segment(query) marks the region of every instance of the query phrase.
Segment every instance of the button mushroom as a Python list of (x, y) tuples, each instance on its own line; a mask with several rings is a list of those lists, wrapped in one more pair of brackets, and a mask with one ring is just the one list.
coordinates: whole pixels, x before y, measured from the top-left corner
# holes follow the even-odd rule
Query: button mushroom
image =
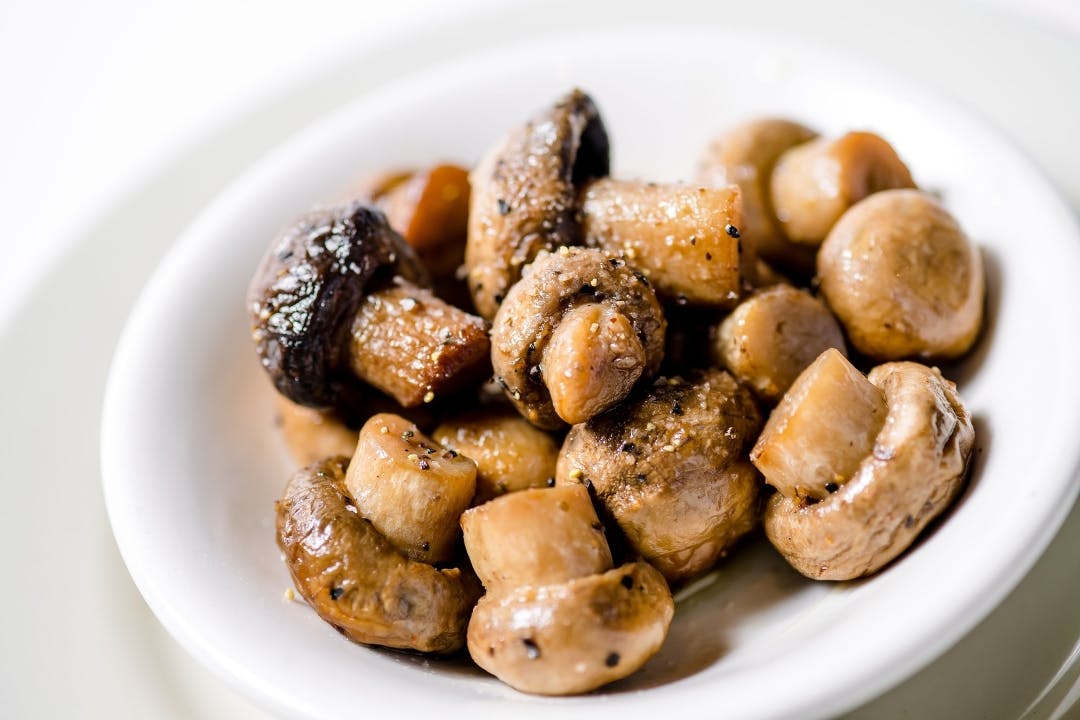
[(277, 540), (298, 591), (320, 616), (352, 640), (362, 643), (437, 653), (453, 652), (463, 646), (470, 613), (481, 589), (474, 575), (457, 568), (442, 569), (408, 558), (359, 514), (345, 484), (347, 458), (333, 457), (301, 469), (291, 479), (277, 507)]
[(612, 256), (623, 258), (646, 274), (658, 294), (677, 304), (731, 307), (741, 295), (741, 262), (752, 263), (754, 258), (745, 257), (740, 242), (741, 213), (739, 188), (735, 186), (716, 188), (675, 183), (665, 184), (628, 181), (606, 178), (591, 182), (585, 187), (581, 199), (582, 232), (586, 243)]
[(555, 470), (559, 446), (551, 435), (539, 429), (523, 418), (510, 406), (471, 411), (445, 420), (433, 431), (432, 437), (443, 446), (454, 450), (474, 461), (477, 467), (475, 504), (480, 504), (500, 495), (534, 487), (543, 487), (554, 481)]
[(773, 401), (781, 397), (798, 375), (826, 349), (832, 347), (845, 353), (845, 345), (840, 326), (825, 304), (808, 293), (786, 284), (779, 284), (757, 293), (739, 305), (716, 329), (713, 347), (714, 358), (726, 367), (741, 381), (749, 385), (763, 399)]
[(689, 380), (661, 379), (612, 410), (570, 430), (560, 454), (556, 478), (558, 484), (581, 483), (590, 484), (598, 500), (619, 525), (633, 549), (661, 571), (668, 580), (686, 579), (711, 567), (736, 540), (758, 524), (760, 477), (746, 459), (745, 451), (760, 427), (761, 417), (753, 396), (725, 371), (711, 370), (694, 375)]
[(818, 272), (822, 294), (844, 326), (852, 344), (859, 352), (881, 361), (908, 357), (955, 358), (971, 349), (982, 323), (985, 288), (984, 272), (979, 252), (950, 214), (932, 197), (914, 190), (894, 190), (875, 194), (852, 207), (838, 222), (819, 251)]
[[(751, 456), (769, 482), (783, 489), (768, 502), (764, 523), (769, 540), (796, 570), (813, 579), (846, 580), (873, 574), (906, 550), (930, 521), (944, 511), (960, 493), (975, 440), (970, 417), (952, 383), (942, 377), (939, 371), (914, 362), (891, 362), (874, 368), (865, 379), (845, 362), (838, 352), (827, 351), (833, 370), (820, 373), (816, 362), (795, 384), (773, 414)], [(820, 501), (811, 494), (788, 491), (788, 486), (817, 487), (823, 471), (834, 478)], [(815, 444), (822, 427), (830, 428), (830, 443)], [(776, 466), (788, 475), (778, 479)]]
[(868, 132), (850, 132), (836, 139), (821, 138), (797, 145), (782, 153), (771, 174), (770, 195), (775, 215), (784, 233), (791, 241), (816, 246), (820, 245), (834, 224), (851, 205), (876, 192), (897, 188), (914, 188), (915, 184), (908, 169), (889, 143), (879, 136)]
[(484, 322), (442, 301), (418, 285), (427, 279), (413, 252), (389, 226), (380, 212), (359, 204), (310, 212), (285, 230), (264, 258), (248, 293), (255, 342), (263, 364), (278, 390), (296, 403), (314, 407), (333, 407), (360, 378), (394, 397), (402, 406), (416, 406), (485, 374), (489, 343)]
[(510, 132), (478, 165), (471, 175), (472, 190), (465, 261), (470, 291), (479, 315), (492, 319), (509, 289), (520, 277), (522, 268), (533, 260), (540, 251), (578, 243), (577, 191), (587, 180), (607, 175), (609, 168), (609, 145), (606, 130), (598, 110), (589, 95), (575, 89), (537, 117)]
[(770, 179), (777, 160), (787, 150), (818, 137), (816, 132), (796, 122), (777, 118), (762, 118), (738, 124), (717, 137), (708, 147), (701, 161), (697, 175), (697, 182), (719, 187), (736, 183), (741, 191), (742, 221), (738, 227), (745, 241), (752, 244), (758, 257), (787, 270), (809, 275), (814, 269), (814, 248), (790, 242), (785, 236), (776, 221), (770, 196)]
[(305, 466), (327, 457), (338, 455), (351, 456), (356, 447), (358, 431), (349, 427), (339, 413), (301, 406), (281, 395), (276, 395), (277, 419), (288, 450), (298, 466)]
[(467, 641), (470, 654), (478, 665), (520, 691), (550, 695), (584, 693), (633, 673), (661, 648), (674, 613), (674, 602), (663, 576), (646, 563), (632, 563), (613, 570), (610, 552), (586, 489), (578, 485), (545, 489), (533, 489), (509, 494), (466, 512), (462, 518), (466, 546), (489, 592), (478, 602), (469, 623)]
[(660, 305), (645, 278), (619, 259), (607, 257), (597, 249), (561, 248), (559, 252), (544, 255), (531, 265), (527, 274), (510, 290), (493, 323), (491, 334), (491, 357), (495, 375), (516, 407), (529, 421), (542, 428), (553, 429), (567, 423), (582, 422), (621, 401), (640, 378), (653, 375), (662, 360), (666, 322)]

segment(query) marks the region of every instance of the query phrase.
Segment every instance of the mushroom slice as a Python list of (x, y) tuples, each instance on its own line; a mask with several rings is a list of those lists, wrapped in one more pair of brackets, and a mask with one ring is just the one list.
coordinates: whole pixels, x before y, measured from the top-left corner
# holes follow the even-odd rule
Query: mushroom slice
[(541, 114), (511, 132), (487, 154), (471, 174), (472, 192), (468, 224), (468, 237), (465, 260), (470, 291), (479, 315), (492, 319), (509, 289), (520, 277), (522, 268), (534, 259), (540, 251), (578, 243), (577, 209), (576, 200), (578, 188), (589, 179), (606, 176), (609, 170), (609, 145), (606, 130), (598, 110), (590, 97), (576, 88)]
[(843, 336), (838, 322), (825, 305), (807, 292), (781, 283), (757, 293), (742, 303), (720, 324), (715, 333), (713, 349), (714, 358), (725, 366), (741, 381), (751, 386), (760, 397), (767, 400), (775, 400), (782, 396), (802, 371), (827, 348), (837, 348), (842, 353), (846, 352)]
[(736, 303), (741, 293), (740, 266), (741, 255), (740, 236), (741, 216), (738, 186), (718, 188), (678, 184), (663, 184), (605, 178), (591, 182), (584, 189), (581, 201), (582, 229), (587, 244), (602, 249), (606, 254), (624, 259), (641, 270), (660, 295), (676, 303), (728, 307)]
[(506, 493), (537, 487), (547, 486), (554, 478), (559, 446), (551, 435), (539, 429), (523, 418), (511, 407), (504, 406), (468, 412), (445, 421), (434, 430), (432, 437), (443, 446), (454, 450), (474, 461), (477, 467), (475, 504), (480, 504)]
[(411, 249), (390, 227), (382, 214), (366, 206), (354, 204), (310, 212), (288, 227), (270, 247), (252, 281), (248, 294), (253, 336), (260, 359), (278, 391), (296, 403), (313, 407), (332, 407), (344, 393), (342, 389), (356, 382), (347, 371), (349, 355), (348, 331), (357, 310), (372, 284), (397, 274), (413, 281), (426, 282), (426, 275)]
[(816, 503), (778, 493), (768, 503), (764, 525), (770, 540), (796, 570), (813, 579), (846, 580), (873, 574), (902, 553), (934, 517), (943, 512), (960, 493), (974, 444), (974, 431), (970, 417), (952, 383), (942, 377), (938, 369), (911, 362), (893, 362), (873, 368), (867, 380), (883, 392), (889, 413), (874, 440), (872, 452), (863, 459), (851, 479), (835, 493)]
[(871, 383), (835, 349), (827, 349), (797, 379), (772, 413), (750, 454), (750, 459), (765, 477), (766, 481), (785, 496), (820, 500), (833, 493), (853, 475), (862, 461), (873, 449), (874, 439), (884, 424), (887, 414), (885, 397), (880, 389)]
[(738, 227), (745, 242), (753, 247), (755, 254), (769, 262), (787, 270), (809, 275), (814, 269), (814, 249), (788, 241), (778, 226), (772, 209), (769, 188), (772, 171), (779, 157), (787, 150), (818, 137), (816, 132), (796, 122), (778, 118), (761, 118), (736, 125), (717, 137), (708, 147), (702, 158), (697, 175), (697, 182), (718, 187), (734, 184), (741, 190), (742, 222)]
[(761, 426), (761, 417), (752, 394), (725, 371), (709, 370), (684, 379), (658, 379), (651, 388), (640, 390), (616, 408), (570, 430), (559, 457), (557, 484), (580, 483), (591, 485), (597, 499), (622, 530), (633, 549), (659, 569), (669, 581), (688, 578), (709, 568), (736, 540), (758, 524), (760, 477), (746, 459), (746, 450)]
[(349, 427), (338, 413), (298, 405), (282, 395), (276, 395), (277, 417), (288, 450), (299, 466), (304, 466), (324, 458), (338, 455), (351, 456), (356, 447), (358, 431)]
[(460, 517), (466, 549), (475, 571), (488, 592), (497, 594), (525, 585), (545, 585), (564, 582), (573, 578), (605, 572), (612, 567), (612, 558), (605, 535), (586, 489), (579, 484), (559, 487), (529, 489), (509, 494), (468, 510)]
[(457, 568), (441, 570), (403, 555), (366, 520), (357, 514), (344, 483), (348, 459), (335, 456), (299, 470), (292, 478), (277, 506), (277, 540), (298, 591), (321, 617), (355, 642), (437, 653), (453, 652), (463, 646), (470, 613), (481, 589), (474, 576)]
[(400, 550), (410, 557), (428, 562), (445, 562), (452, 557), (455, 544), (460, 536), (459, 521), (462, 512), (469, 506), (475, 490), (475, 463), (439, 445), (419, 431), (411, 422), (399, 416), (385, 413), (373, 416), (361, 429), (355, 453), (346, 478), (346, 484), (359, 512)]
[(566, 422), (581, 422), (622, 400), (640, 377), (651, 377), (662, 361), (666, 324), (661, 306), (644, 277), (617, 258), (609, 258), (596, 249), (566, 248), (540, 257), (510, 291), (494, 321), (491, 334), (493, 368), (497, 379), (521, 414), (540, 428), (556, 429)]
[(852, 345), (862, 353), (883, 361), (915, 356), (930, 358), (955, 358), (970, 350), (982, 325), (985, 288), (984, 272), (980, 254), (952, 216), (934, 198), (914, 190), (894, 190), (876, 194), (856, 204), (838, 221), (818, 254), (818, 272), (822, 294), (845, 327)]
[(665, 578), (648, 564), (641, 562), (554, 585), (522, 587), (505, 594), (484, 596), (476, 606), (468, 627), (468, 649), (476, 664), (520, 691), (548, 695), (583, 693), (622, 678), (640, 668), (663, 644), (675, 609)]
[(403, 407), (414, 407), (480, 380), (488, 374), (490, 346), (486, 324), (483, 320), (445, 302), (426, 289), (398, 280), (393, 285), (367, 295), (361, 303), (352, 322), (349, 339), (349, 361), (351, 369), (357, 376), (396, 399)]
[(775, 215), (785, 235), (793, 242), (818, 246), (836, 222), (851, 205), (878, 191), (897, 188), (914, 188), (915, 184), (908, 169), (889, 143), (876, 134), (865, 132), (850, 132), (836, 139), (822, 138), (795, 146), (781, 155), (771, 175), (771, 199)]

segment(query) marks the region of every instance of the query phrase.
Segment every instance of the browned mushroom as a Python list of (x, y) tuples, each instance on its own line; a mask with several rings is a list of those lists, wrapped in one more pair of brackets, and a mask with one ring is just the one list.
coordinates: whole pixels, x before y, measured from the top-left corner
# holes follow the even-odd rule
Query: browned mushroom
[(739, 305), (716, 329), (713, 348), (714, 358), (726, 367), (741, 381), (749, 385), (763, 399), (772, 401), (781, 397), (798, 375), (826, 349), (832, 347), (845, 353), (845, 344), (839, 324), (825, 305), (807, 292), (783, 283), (757, 293)]
[(277, 538), (298, 591), (321, 617), (356, 642), (438, 653), (452, 652), (464, 646), (468, 619), (481, 589), (474, 575), (458, 568), (440, 569), (407, 557), (378, 532), (370, 522), (359, 515), (345, 485), (347, 458), (335, 456), (302, 469), (293, 476), (277, 506)]
[(980, 254), (952, 216), (934, 198), (914, 190), (894, 190), (875, 194), (853, 206), (837, 223), (819, 252), (818, 272), (822, 294), (843, 325), (853, 346), (861, 353), (881, 361), (915, 356), (927, 358), (953, 358), (968, 352), (977, 337), (982, 324), (985, 289), (984, 272)]
[(607, 179), (594, 180), (585, 187), (581, 199), (582, 231), (587, 244), (601, 249), (608, 255), (622, 258), (641, 270), (661, 296), (679, 304), (731, 307), (737, 302), (741, 292), (741, 265), (752, 265), (754, 260), (745, 253), (740, 241), (741, 216), (739, 190), (736, 186), (718, 188), (678, 184), (663, 184)]
[(646, 279), (620, 259), (607, 257), (597, 249), (561, 248), (559, 252), (542, 255), (530, 267), (526, 275), (510, 290), (495, 319), (491, 330), (492, 362), (496, 377), (520, 412), (536, 426), (551, 429), (585, 420), (621, 401), (640, 378), (653, 375), (662, 360), (666, 322), (661, 308)]
[(480, 377), (486, 372), (488, 345), (484, 322), (442, 301), (421, 287), (427, 279), (412, 250), (388, 225), (382, 213), (360, 204), (312, 211), (287, 228), (269, 250), (251, 284), (248, 299), (257, 350), (278, 391), (295, 402), (312, 407), (331, 407), (339, 404), (359, 378), (389, 394), (404, 406), (418, 405)]
[(707, 148), (698, 170), (697, 182), (718, 187), (734, 184), (741, 190), (742, 220), (738, 226), (745, 243), (752, 246), (759, 257), (783, 269), (809, 275), (814, 271), (814, 249), (791, 242), (785, 237), (774, 216), (770, 194), (770, 180), (775, 163), (785, 151), (816, 138), (816, 132), (796, 122), (777, 118), (761, 118), (736, 125), (717, 137)]
[(356, 448), (358, 431), (349, 427), (339, 413), (331, 410), (322, 410), (299, 405), (279, 394), (276, 396), (277, 416), (286, 446), (298, 466), (305, 466), (327, 457), (340, 455), (351, 456)]
[(470, 290), (479, 315), (492, 319), (509, 289), (519, 279), (523, 267), (532, 261), (541, 250), (554, 251), (559, 247), (578, 243), (577, 191), (587, 180), (607, 175), (609, 168), (609, 145), (605, 127), (598, 110), (589, 96), (576, 89), (539, 115), (511, 132), (487, 154), (471, 174), (472, 189), (465, 260)]
[(771, 174), (770, 195), (775, 215), (786, 237), (795, 242), (815, 246), (820, 245), (834, 224), (851, 205), (876, 192), (896, 188), (914, 188), (915, 184), (908, 169), (889, 143), (876, 134), (865, 132), (850, 132), (836, 139), (821, 138), (794, 146), (780, 156)]
[[(787, 397), (774, 412), (752, 455), (769, 482), (783, 489), (769, 500), (764, 523), (768, 538), (795, 569), (812, 579), (847, 580), (875, 573), (906, 550), (928, 523), (947, 508), (961, 491), (974, 442), (974, 432), (970, 417), (953, 385), (936, 370), (913, 362), (895, 362), (874, 367), (866, 380), (852, 368), (821, 372), (815, 362), (788, 392), (797, 398), (789, 403)], [(825, 474), (833, 478), (820, 501), (808, 492), (790, 492), (787, 487), (816, 488)], [(815, 446), (814, 436), (821, 437), (820, 427), (830, 427), (829, 444)], [(829, 364), (847, 364), (841, 355), (830, 349)]]
[(570, 430), (561, 452), (556, 476), (558, 484), (583, 483), (590, 484), (598, 500), (616, 521), (634, 550), (660, 570), (668, 580), (686, 579), (707, 569), (739, 538), (758, 524), (760, 477), (746, 459), (746, 450), (760, 427), (761, 417), (753, 396), (725, 371), (709, 370), (685, 380), (659, 378), (651, 388), (643, 388), (614, 409)]
[(476, 663), (516, 689), (539, 694), (558, 695), (586, 692), (631, 674), (661, 648), (675, 607), (664, 577), (646, 563), (632, 563), (613, 570), (610, 551), (586, 489), (578, 484), (564, 487), (525, 490), (509, 494), (466, 512), (462, 518), (466, 547), (488, 591), (474, 609), (468, 630), (468, 649)]
[(547, 486), (554, 478), (559, 446), (550, 434), (532, 425), (511, 407), (500, 405), (466, 412), (443, 421), (432, 433), (432, 437), (443, 446), (454, 450), (474, 461), (477, 467), (475, 504), (483, 503), (500, 495), (530, 488)]

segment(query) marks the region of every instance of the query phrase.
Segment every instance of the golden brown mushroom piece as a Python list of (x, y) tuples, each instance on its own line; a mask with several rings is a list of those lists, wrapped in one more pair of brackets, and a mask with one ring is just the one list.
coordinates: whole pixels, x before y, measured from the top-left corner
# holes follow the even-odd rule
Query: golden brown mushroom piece
[(531, 424), (510, 406), (502, 405), (469, 411), (446, 419), (433, 431), (432, 437), (443, 446), (454, 450), (474, 461), (477, 467), (475, 504), (481, 504), (500, 495), (530, 488), (547, 486), (554, 478), (559, 446), (553, 436)]
[[(815, 363), (799, 378), (772, 415), (751, 456), (768, 481), (781, 489), (768, 503), (764, 521), (767, 537), (797, 571), (816, 580), (846, 580), (873, 574), (905, 551), (931, 520), (945, 510), (960, 493), (974, 444), (974, 428), (954, 384), (943, 378), (939, 371), (911, 361), (880, 364), (865, 379), (833, 349), (822, 360), (827, 369)], [(831, 477), (820, 500), (804, 489), (818, 487), (824, 477)], [(834, 420), (829, 443), (814, 442)]]
[(407, 407), (418, 405), (482, 377), (487, 371), (488, 340), (484, 321), (442, 301), (423, 287), (428, 279), (411, 249), (390, 227), (381, 212), (360, 204), (311, 211), (287, 228), (268, 250), (250, 286), (248, 300), (255, 343), (263, 364), (279, 391), (294, 402), (313, 407), (332, 407), (354, 394), (358, 380), (366, 381)]
[(466, 547), (488, 592), (477, 604), (468, 627), (468, 649), (476, 664), (520, 691), (549, 695), (584, 693), (633, 673), (661, 648), (674, 613), (674, 603), (664, 578), (647, 563), (631, 563), (614, 570), (607, 543), (586, 489), (579, 485), (529, 490), (509, 494), (466, 512), (462, 518)]
[(935, 199), (914, 189), (880, 192), (856, 204), (838, 221), (818, 254), (818, 273), (822, 294), (845, 328), (852, 344), (859, 352), (878, 360), (894, 360), (908, 357), (955, 358), (967, 352), (975, 342), (982, 324), (985, 289), (984, 270), (979, 252), (954, 219)]
[(713, 356), (740, 380), (748, 385), (764, 400), (774, 401), (783, 395), (796, 377), (826, 349), (832, 347), (846, 353), (842, 332), (836, 319), (825, 305), (807, 292), (785, 284), (779, 284), (756, 293), (737, 307), (714, 331)]
[(355, 642), (437, 653), (453, 652), (464, 645), (468, 619), (482, 588), (473, 574), (457, 568), (441, 569), (407, 557), (358, 513), (344, 481), (349, 460), (336, 456), (310, 465), (294, 474), (277, 506), (277, 540), (298, 591), (321, 617)]
[(622, 258), (646, 275), (658, 294), (667, 300), (682, 305), (732, 307), (741, 295), (743, 270), (753, 265), (750, 248), (740, 245), (741, 211), (739, 187), (706, 187), (675, 183), (665, 184), (604, 178), (585, 185), (580, 199), (583, 236), (587, 244), (600, 249), (610, 256)]
[(339, 413), (329, 410), (321, 410), (300, 405), (277, 393), (275, 397), (277, 415), (282, 435), (290, 454), (298, 466), (305, 466), (324, 458), (338, 455), (351, 456), (356, 447), (358, 431), (349, 427)]
[(551, 429), (584, 421), (621, 401), (640, 378), (652, 376), (662, 361), (666, 322), (660, 305), (645, 278), (623, 261), (593, 249), (565, 248), (538, 258), (508, 294), (493, 322), (491, 333), (492, 363), (496, 378), (521, 414), (540, 428)]
[(609, 170), (609, 142), (602, 118), (591, 98), (577, 88), (536, 117), (512, 131), (483, 158), (470, 176), (472, 188), (465, 261), (469, 286), (476, 309), (483, 318), (492, 319), (512, 285), (519, 279), (523, 267), (532, 261), (541, 250), (553, 251), (560, 247), (579, 243), (577, 195), (580, 187), (589, 179), (606, 176)]
[(783, 153), (776, 163), (771, 176), (770, 195), (775, 216), (786, 237), (796, 243), (818, 246), (844, 212), (856, 202), (878, 191), (899, 188), (914, 188), (915, 184), (908, 169), (889, 143), (879, 136), (868, 132), (850, 132), (838, 138), (821, 138), (797, 145)]
[(697, 182), (718, 187), (734, 184), (741, 190), (742, 222), (738, 226), (745, 243), (752, 245), (756, 254), (767, 262), (786, 270), (808, 275), (814, 271), (815, 249), (789, 241), (776, 222), (770, 195), (770, 180), (775, 163), (785, 151), (816, 138), (816, 132), (796, 122), (778, 118), (761, 118), (738, 124), (715, 138), (704, 153), (697, 174)]
[(591, 485), (597, 499), (618, 524), (632, 548), (662, 572), (668, 580), (683, 580), (706, 570), (759, 521), (759, 477), (745, 455), (762, 422), (754, 397), (727, 372), (709, 369), (685, 380), (659, 378), (651, 388), (643, 388), (617, 407), (571, 429), (560, 452), (556, 484), (582, 483)]

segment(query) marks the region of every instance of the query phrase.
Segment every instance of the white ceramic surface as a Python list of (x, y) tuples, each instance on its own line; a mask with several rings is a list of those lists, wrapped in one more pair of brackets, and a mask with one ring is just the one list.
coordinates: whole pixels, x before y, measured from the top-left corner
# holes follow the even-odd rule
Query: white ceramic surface
[[(668, 28), (561, 37), (498, 51), (411, 78), (355, 104), (295, 139), (246, 175), (201, 216), (158, 271), (128, 325), (111, 374), (103, 433), (106, 497), (115, 533), (133, 578), (160, 619), (193, 653), (274, 709), (300, 715), (338, 714), (353, 705), (358, 689), (371, 701), (389, 699), (405, 710), (468, 713), (512, 708), (517, 715), (606, 711), (643, 713), (673, 706), (708, 715), (719, 696), (729, 716), (836, 713), (876, 694), (924, 664), (977, 622), (1016, 582), (1047, 542), (1075, 496), (1075, 451), (1063, 452), (1080, 427), (1080, 392), (1071, 371), (1078, 344), (1045, 310), (1075, 305), (1079, 242), (1070, 212), (1025, 161), (983, 126), (905, 83), (795, 43), (710, 29)], [(951, 518), (900, 562), (870, 582), (827, 586), (803, 582), (760, 546), (741, 552), (713, 583), (683, 603), (668, 647), (640, 676), (600, 696), (546, 701), (517, 695), (472, 670), (351, 646), (300, 605), (280, 602), (288, 577), (273, 543), (272, 504), (288, 471), (270, 424), (270, 394), (249, 346), (243, 304), (245, 282), (275, 229), (314, 201), (331, 196), (360, 171), (441, 158), (472, 160), (502, 131), (574, 83), (587, 87), (601, 105), (613, 137), (616, 172), (666, 179), (689, 175), (703, 141), (726, 123), (761, 112), (788, 113), (828, 131), (868, 126), (893, 140), (922, 185), (942, 190), (947, 205), (986, 251), (992, 286), (992, 328), (971, 361), (955, 370), (979, 426), (981, 452), (970, 489)], [(737, 68), (717, 62), (716, 47), (731, 57), (751, 58)], [(792, 692), (776, 692), (777, 678), (798, 678)]]

